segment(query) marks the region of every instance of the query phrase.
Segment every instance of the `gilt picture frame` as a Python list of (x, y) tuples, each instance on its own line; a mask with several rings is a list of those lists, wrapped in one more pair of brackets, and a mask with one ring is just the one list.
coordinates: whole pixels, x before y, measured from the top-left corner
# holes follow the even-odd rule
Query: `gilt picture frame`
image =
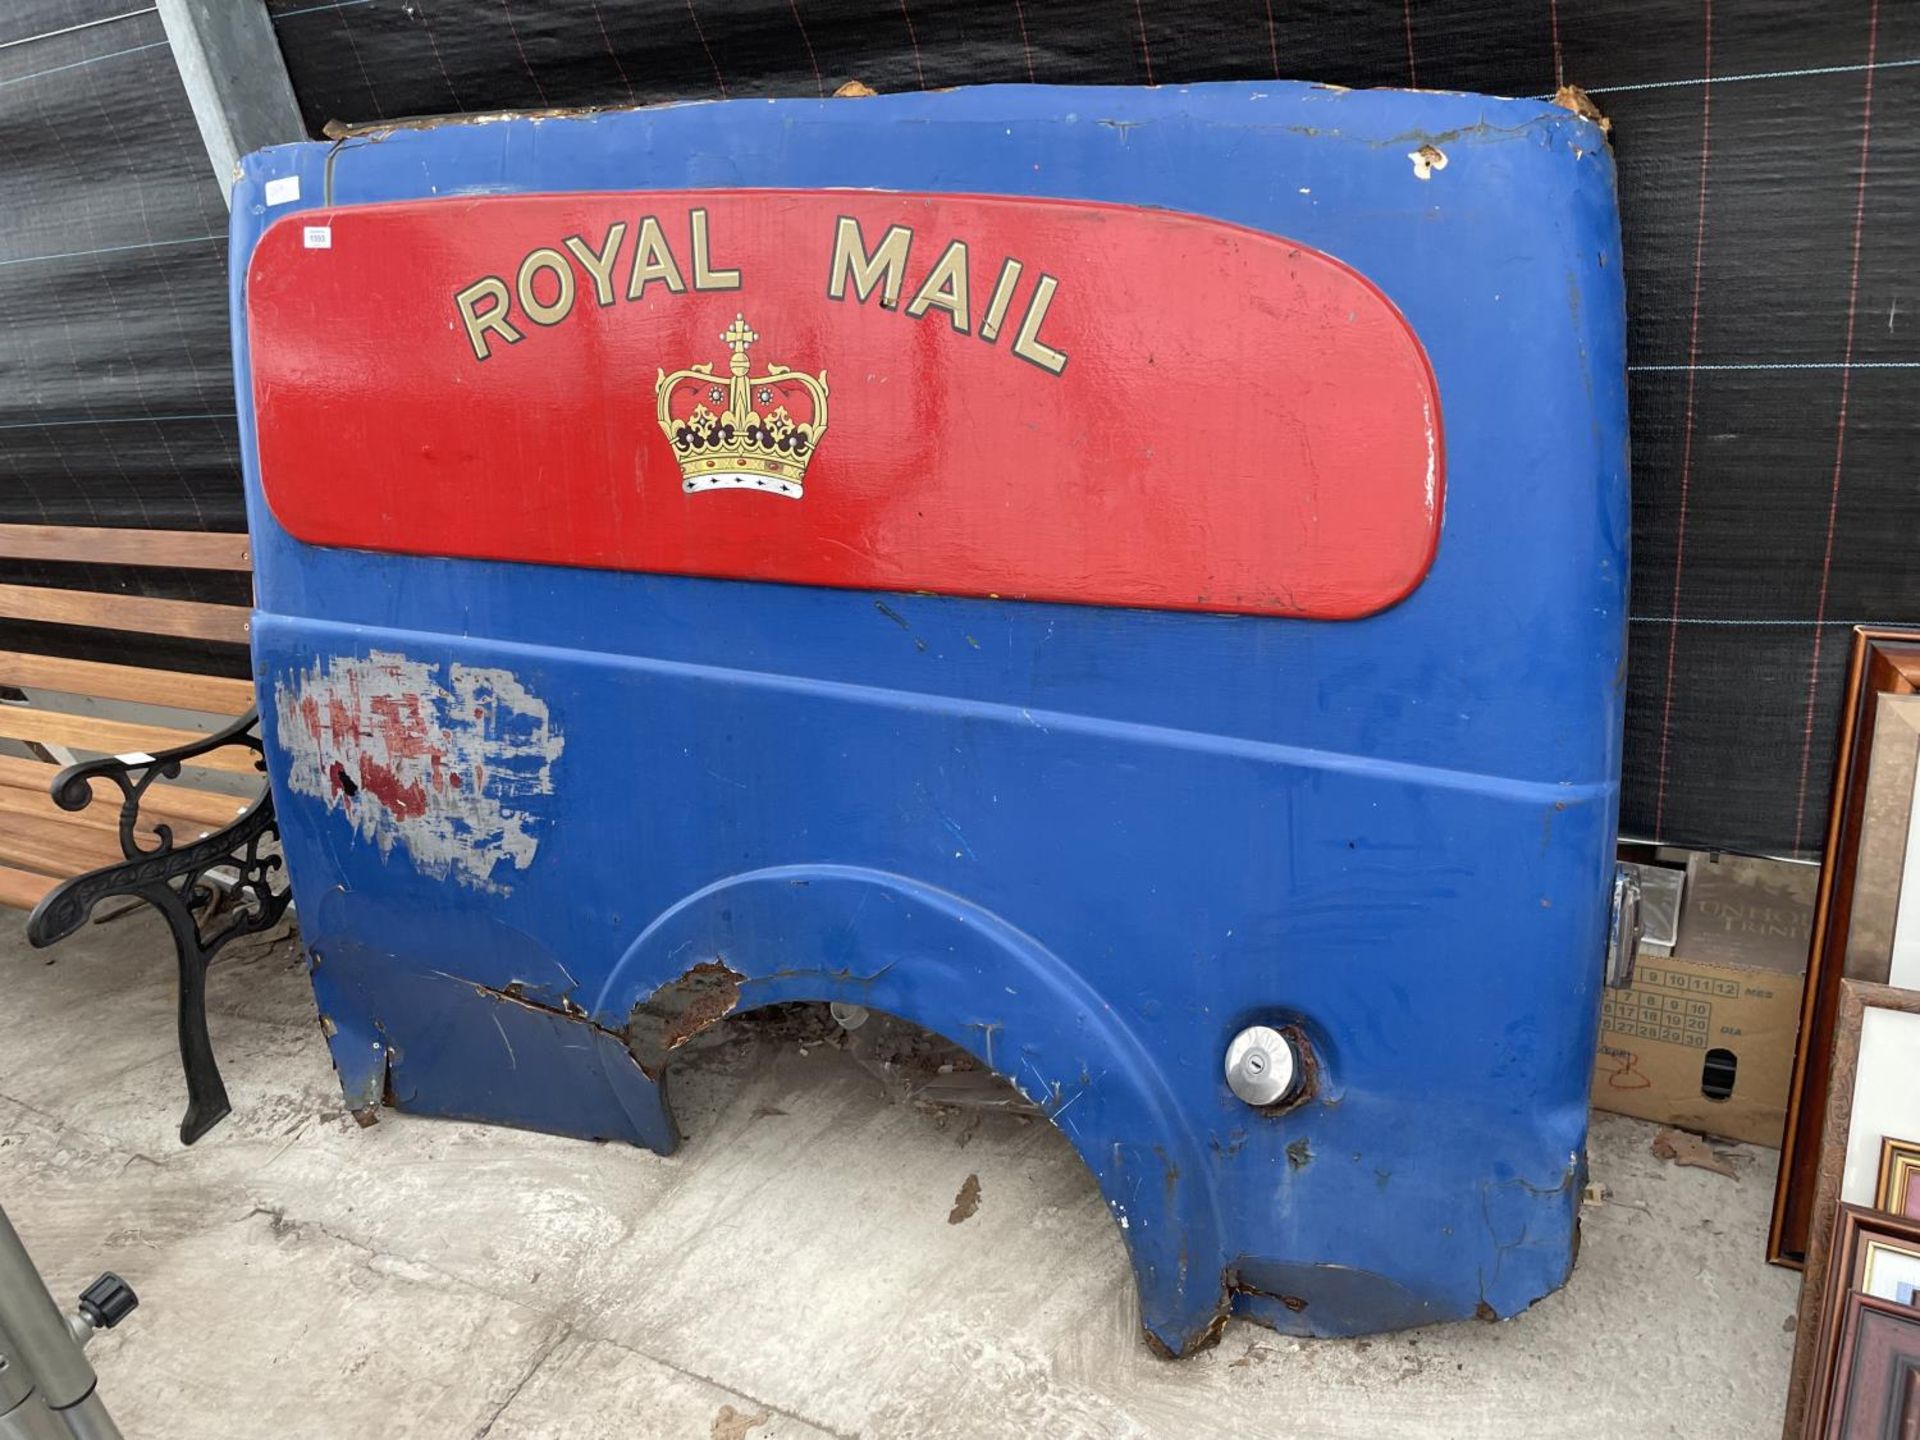
[(1920, 1222), (1920, 1143), (1886, 1136), (1882, 1142), (1880, 1163), (1876, 1184), (1874, 1208)]

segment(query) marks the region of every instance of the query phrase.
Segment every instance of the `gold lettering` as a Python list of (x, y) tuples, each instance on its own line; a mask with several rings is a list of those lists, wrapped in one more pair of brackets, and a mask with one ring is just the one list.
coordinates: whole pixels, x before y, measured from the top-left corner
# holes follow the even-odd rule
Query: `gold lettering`
[(964, 241), (954, 240), (947, 247), (906, 307), (906, 315), (920, 319), (929, 309), (938, 308), (948, 312), (953, 330), (962, 334), (970, 332), (968, 252)]
[(741, 277), (738, 269), (716, 269), (710, 264), (709, 247), (708, 214), (704, 208), (695, 208), (691, 213), (694, 283), (695, 291), (732, 290), (741, 288)]
[[(522, 261), (517, 276), (517, 293), (521, 308), (532, 321), (543, 326), (551, 326), (563, 320), (571, 310), (575, 296), (574, 272), (561, 252), (542, 246), (529, 253)], [(555, 300), (550, 304), (539, 301), (533, 286), (533, 278), (542, 269), (555, 275), (558, 287)]]
[(980, 337), (990, 343), (996, 341), (1001, 329), (1015, 288), (1023, 267), (1018, 260), (1009, 257), (1004, 263), (979, 330)]
[(634, 264), (627, 292), (627, 300), (641, 300), (647, 286), (656, 281), (664, 283), (670, 293), (684, 293), (686, 286), (657, 219), (649, 215), (642, 218), (637, 238)]
[(595, 253), (579, 235), (569, 236), (564, 244), (590, 276), (594, 284), (597, 304), (602, 307), (611, 306), (614, 301), (612, 272), (615, 256), (626, 232), (626, 221), (617, 221), (610, 226), (600, 252)]
[[(491, 330), (498, 334), (504, 343), (511, 344), (523, 339), (522, 334), (511, 325), (506, 317), (510, 304), (509, 292), (503, 280), (496, 276), (486, 276), (457, 293), (454, 298), (477, 361), (485, 361), (492, 351), (484, 332)], [(483, 314), (477, 308), (482, 299), (491, 299), (494, 306)]]
[(829, 298), (844, 300), (848, 279), (852, 280), (856, 300), (865, 303), (877, 285), (881, 286), (881, 305), (889, 310), (897, 306), (912, 237), (910, 228), (891, 224), (874, 252), (868, 254), (857, 218), (843, 216), (838, 218), (828, 285)]
[(1068, 361), (1066, 354), (1047, 345), (1038, 338), (1058, 283), (1054, 276), (1042, 274), (1037, 282), (1013, 346), (1013, 353), (1056, 375), (1063, 371)]

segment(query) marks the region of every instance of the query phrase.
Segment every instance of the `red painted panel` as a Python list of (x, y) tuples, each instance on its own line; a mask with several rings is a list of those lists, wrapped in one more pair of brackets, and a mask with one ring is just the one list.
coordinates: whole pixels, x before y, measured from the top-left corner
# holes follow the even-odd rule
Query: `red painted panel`
[(493, 197), (309, 211), (272, 226), (248, 270), (248, 322), (263, 485), (274, 514), (297, 539), (321, 545), (852, 587), (1328, 618), (1361, 617), (1404, 598), (1430, 566), (1441, 517), (1441, 412), (1426, 355), (1401, 315), (1367, 280), (1328, 256), (1274, 236), (1192, 216), (1075, 201), (862, 192), (717, 191)]

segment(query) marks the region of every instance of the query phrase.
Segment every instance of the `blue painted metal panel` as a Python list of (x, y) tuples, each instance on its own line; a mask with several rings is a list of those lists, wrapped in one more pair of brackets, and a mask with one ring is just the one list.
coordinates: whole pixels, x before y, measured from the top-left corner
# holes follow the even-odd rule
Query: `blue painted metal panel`
[[(1447, 513), (1431, 574), (1406, 601), (1370, 619), (1333, 623), (866, 593), (320, 549), (293, 542), (262, 503), (252, 416), (243, 419), (259, 601), (254, 647), (289, 863), (341, 1080), (352, 1104), (376, 1103), (672, 1148), (651, 998), (696, 965), (719, 962), (738, 977), (738, 1009), (797, 998), (857, 1000), (939, 1031), (997, 1068), (1057, 1118), (1126, 1231), (1149, 1335), (1173, 1353), (1202, 1342), (1231, 1308), (1295, 1333), (1344, 1334), (1522, 1308), (1562, 1283), (1574, 1254), (1619, 775), (1627, 520), (1623, 297), (1611, 161), (1595, 128), (1550, 105), (1467, 96), (1226, 85), (1148, 91), (1011, 87), (846, 102), (743, 102), (401, 131), (251, 156), (233, 203), (233, 313), (243, 317), (246, 264), (265, 226), (297, 207), (523, 191), (838, 186), (1066, 197), (1171, 208), (1290, 236), (1356, 267), (1401, 309), (1428, 350), (1446, 415)], [(501, 767), (476, 785), (475, 808), (424, 840), (366, 824), (298, 769), (301, 698), (365, 704), (380, 689), (430, 695), (449, 727), (478, 696), (478, 746)], [(1234, 1099), (1220, 1071), (1228, 1038), (1250, 1021), (1296, 1023), (1312, 1042), (1319, 1079), (1308, 1104), (1269, 1116)], [(1421, 181), (1408, 152), (1441, 146), (1448, 168)], [(267, 182), (296, 175), (303, 199), (269, 208)], [(233, 337), (242, 405), (251, 392), (246, 327)]]

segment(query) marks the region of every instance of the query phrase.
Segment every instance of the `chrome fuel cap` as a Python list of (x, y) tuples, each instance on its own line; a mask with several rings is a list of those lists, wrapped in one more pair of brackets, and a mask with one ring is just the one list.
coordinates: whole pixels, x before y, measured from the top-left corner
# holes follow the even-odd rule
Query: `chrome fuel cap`
[(1286, 1098), (1294, 1086), (1298, 1072), (1298, 1064), (1292, 1043), (1280, 1032), (1268, 1026), (1256, 1025), (1240, 1031), (1229, 1045), (1225, 1059), (1225, 1075), (1229, 1088), (1243, 1102), (1256, 1107), (1271, 1106)]

